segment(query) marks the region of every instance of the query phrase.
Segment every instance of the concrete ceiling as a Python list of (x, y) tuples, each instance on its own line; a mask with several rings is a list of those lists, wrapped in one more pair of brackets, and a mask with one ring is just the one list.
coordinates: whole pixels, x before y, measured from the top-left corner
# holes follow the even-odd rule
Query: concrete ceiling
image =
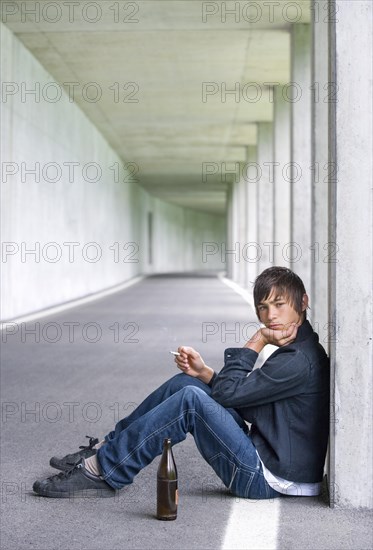
[[(208, 212), (225, 212), (227, 184), (221, 176), (225, 162), (228, 170), (236, 162), (245, 162), (247, 147), (256, 143), (257, 133), (256, 122), (272, 120), (273, 108), (267, 82), (290, 82), (290, 29), (292, 20), (310, 22), (310, 0), (270, 2), (263, 0), (252, 2), (202, 2), (198, 0), (140, 1), (55, 2), (39, 0), (36, 2), (14, 2), (13, 14), (9, 1), (3, 21), (59, 83), (74, 82), (80, 83), (74, 88), (74, 99), (124, 161), (138, 164), (138, 182), (152, 194), (167, 201)], [(216, 175), (203, 177), (203, 163), (210, 163), (209, 170), (216, 170)], [(27, 15), (22, 5), (37, 6), (37, 13)], [(228, 91), (238, 87), (239, 97), (229, 94), (224, 97), (224, 85)], [(94, 97), (97, 89), (102, 90), (102, 97), (94, 103), (87, 100)], [(203, 98), (202, 90), (210, 82), (208, 90), (216, 92)], [(224, 21), (224, 3), (229, 10), (236, 6), (236, 14), (227, 13)], [(88, 83), (97, 83), (96, 87), (83, 87)], [(118, 100), (115, 82), (120, 88)], [(249, 83), (255, 83), (256, 87), (244, 87)]]

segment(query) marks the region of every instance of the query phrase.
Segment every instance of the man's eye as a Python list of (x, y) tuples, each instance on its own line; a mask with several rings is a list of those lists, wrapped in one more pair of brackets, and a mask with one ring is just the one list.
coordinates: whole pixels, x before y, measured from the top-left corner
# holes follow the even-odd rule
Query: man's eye
[(277, 303), (276, 306), (279, 307), (285, 304), (283, 303)]

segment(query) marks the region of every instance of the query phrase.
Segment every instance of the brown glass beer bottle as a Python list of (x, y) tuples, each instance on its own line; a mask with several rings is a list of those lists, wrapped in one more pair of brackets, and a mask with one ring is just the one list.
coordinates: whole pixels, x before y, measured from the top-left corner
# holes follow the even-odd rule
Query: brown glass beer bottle
[(164, 440), (163, 451), (157, 473), (157, 519), (164, 520), (175, 520), (177, 516), (178, 494), (178, 490), (177, 486), (178, 482), (177, 475), (177, 470), (171, 446), (171, 439), (168, 438)]

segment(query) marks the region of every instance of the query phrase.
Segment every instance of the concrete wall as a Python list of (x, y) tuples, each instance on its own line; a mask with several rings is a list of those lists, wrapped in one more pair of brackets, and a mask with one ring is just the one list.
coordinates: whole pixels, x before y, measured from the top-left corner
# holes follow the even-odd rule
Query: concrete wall
[(260, 273), (265, 269), (273, 265), (273, 258), (274, 226), (274, 182), (270, 170), (266, 168), (272, 163), (274, 158), (273, 141), (273, 123), (262, 122), (258, 124), (258, 142), (257, 151), (258, 159), (257, 161), (261, 171), (258, 179), (257, 186), (258, 214), (257, 224), (258, 244), (262, 253), (258, 263), (258, 272)]
[(330, 45), (331, 58), (329, 79), (333, 86), (333, 94), (329, 101), (330, 117), (330, 175), (331, 195), (329, 217), (331, 221), (330, 232), (330, 241), (338, 246), (330, 267), (330, 315), (336, 331), (330, 345), (332, 373), (332, 401), (331, 446), (332, 502), (336, 507), (373, 507), (372, 482), (372, 342), (372, 205), (371, 196), (372, 174), (372, 64), (371, 55), (372, 29), (368, 22), (372, 20), (372, 1), (347, 2), (338, 0), (332, 2), (329, 20), (331, 28)]
[(274, 121), (273, 125), (274, 173), (274, 241), (279, 244), (274, 247), (274, 264), (290, 267), (289, 257), (287, 256), (288, 246), (291, 251), (289, 243), (291, 242), (291, 230), (290, 226), (291, 216), (291, 187), (290, 178), (286, 171), (290, 163), (291, 150), (290, 135), (290, 102), (284, 99), (281, 86), (274, 87)]
[(291, 156), (292, 168), (291, 203), (291, 241), (296, 244), (295, 256), (291, 264), (292, 269), (302, 278), (306, 289), (311, 295), (311, 268), (312, 258), (311, 254), (312, 238), (312, 181), (310, 168), (312, 159), (311, 150), (311, 121), (311, 26), (307, 24), (297, 24), (292, 26), (291, 41), (291, 80), (297, 85), (292, 93), (291, 108)]
[[(202, 261), (203, 241), (221, 242), (225, 240), (225, 218), (181, 208), (151, 197), (136, 183), (122, 161), (78, 107), (63, 94), (57, 101), (51, 102), (54, 90), (50, 87), (47, 101), (40, 93), (40, 99), (34, 94), (8, 96), (2, 103), (1, 137), (2, 199), (1, 233), (2, 237), (2, 293), (1, 320), (10, 319), (90, 294), (121, 283), (141, 273), (190, 269), (224, 269), (218, 254), (210, 257), (208, 264)], [(9, 30), (2, 24), (1, 33), (3, 83), (25, 83), (26, 89), (31, 90), (40, 82), (41, 89), (53, 79)], [(148, 212), (153, 212), (152, 265), (148, 261)]]
[(149, 273), (176, 272), (195, 270), (226, 270), (226, 263), (221, 261), (220, 246), (226, 240), (225, 231), (225, 218), (211, 214), (203, 213), (172, 205), (154, 198), (148, 198), (150, 208), (153, 212), (154, 222), (153, 247), (153, 254), (154, 260), (153, 265), (147, 265), (145, 271)]
[(328, 0), (316, 3), (313, 11), (315, 20), (312, 26), (312, 86), (313, 90), (312, 101), (312, 185), (313, 207), (312, 234), (312, 261), (311, 265), (312, 273), (311, 285), (312, 303), (310, 316), (317, 327), (322, 344), (329, 353), (329, 342), (333, 337), (333, 329), (329, 317), (328, 291), (329, 253), (333, 252), (333, 245), (329, 243), (328, 233), (329, 217), (328, 209), (329, 203), (329, 184), (328, 169), (329, 165), (328, 134), (329, 121), (328, 110), (329, 104), (325, 99), (329, 89), (328, 66), (329, 62), (328, 49), (328, 24), (325, 17), (318, 16), (317, 8), (323, 13), (327, 14)]

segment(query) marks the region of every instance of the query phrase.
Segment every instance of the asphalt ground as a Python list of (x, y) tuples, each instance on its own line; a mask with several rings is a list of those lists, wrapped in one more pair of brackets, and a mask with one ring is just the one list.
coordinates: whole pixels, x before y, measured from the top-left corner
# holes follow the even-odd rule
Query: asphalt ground
[(129, 413), (152, 390), (178, 371), (169, 352), (183, 344), (195, 347), (210, 366), (220, 371), (225, 347), (242, 346), (257, 326), (256, 317), (248, 304), (216, 276), (170, 275), (149, 277), (125, 290), (90, 303), (13, 327), (15, 334), (2, 333), (1, 364), (2, 431), (1, 442), (2, 523), (0, 549), (74, 550), (141, 549), (259, 549), (345, 549), (364, 550), (373, 547), (371, 516), (370, 512), (330, 509), (326, 493), (316, 498), (288, 498), (257, 502), (241, 500), (230, 495), (215, 474), (198, 453), (191, 436), (173, 448), (179, 476), (179, 505), (177, 521), (163, 522), (156, 519), (156, 474), (158, 458), (138, 475), (132, 485), (124, 489), (114, 499), (51, 499), (39, 497), (32, 492), (32, 482), (57, 472), (49, 466), (49, 457), (75, 451), (86, 442), (85, 435), (102, 437), (113, 428), (116, 421)]

